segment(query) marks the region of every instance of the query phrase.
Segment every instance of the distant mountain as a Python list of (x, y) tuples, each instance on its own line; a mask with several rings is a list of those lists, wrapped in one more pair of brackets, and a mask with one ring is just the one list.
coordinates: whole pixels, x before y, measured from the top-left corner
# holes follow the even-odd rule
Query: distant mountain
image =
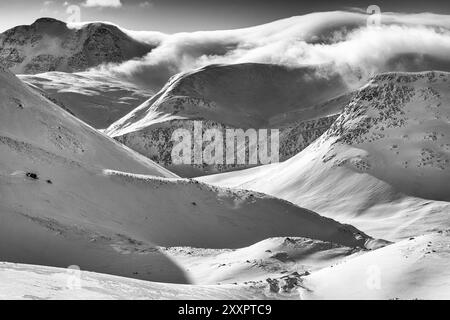
[(242, 168), (242, 166), (221, 166), (190, 168), (171, 165), (170, 152), (173, 144), (170, 140), (173, 131), (179, 128), (192, 129), (194, 120), (202, 120), (205, 128), (242, 128), (267, 129), (276, 128), (281, 129), (281, 159), (284, 160), (301, 151), (328, 129), (350, 98), (348, 86), (338, 74), (327, 73), (326, 69), (312, 67), (292, 68), (268, 64), (247, 63), (231, 65), (213, 65), (174, 76), (162, 90), (129, 114), (110, 126), (105, 133), (144, 155), (184, 176), (200, 175), (220, 171)]
[(105, 63), (113, 62), (117, 63), (143, 56), (154, 48), (150, 45), (140, 42), (130, 37), (115, 26), (102, 23), (93, 23), (84, 25), (78, 29), (69, 28), (66, 23), (52, 18), (40, 18), (30, 25), (18, 26), (0, 34), (0, 63), (7, 66), (14, 74), (33, 74), (51, 71), (59, 71), (68, 72), (83, 71), (89, 68)]
[(261, 191), (288, 200), (325, 215), (356, 226), (365, 231), (390, 240), (439, 228), (450, 228), (448, 217), (450, 194), (447, 189), (450, 184), (450, 74), (443, 72), (425, 72), (421, 73), (386, 73), (375, 77), (365, 86), (361, 88), (339, 117), (319, 139), (296, 156), (282, 163), (236, 172), (204, 177), (199, 180), (223, 186)]
[(140, 88), (133, 84), (127, 82), (101, 73), (93, 72), (65, 73), (66, 72), (48, 72), (35, 75), (20, 75), (19, 78), (28, 84), (33, 88), (81, 120), (97, 129), (104, 129), (133, 110), (151, 96), (151, 92)]

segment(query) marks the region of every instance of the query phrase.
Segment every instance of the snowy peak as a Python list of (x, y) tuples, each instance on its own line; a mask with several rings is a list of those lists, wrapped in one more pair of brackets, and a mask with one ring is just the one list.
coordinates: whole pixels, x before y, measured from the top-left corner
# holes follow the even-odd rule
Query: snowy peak
[(62, 30), (66, 31), (68, 29), (65, 23), (59, 20), (52, 18), (47, 17), (43, 17), (36, 20), (31, 26), (31, 28), (35, 29), (36, 31), (47, 32), (53, 32)]
[(173, 76), (160, 92), (128, 116), (123, 118), (111, 127), (108, 132), (114, 135), (120, 134), (122, 127), (128, 127), (128, 131), (135, 131), (157, 122), (161, 119), (205, 119), (222, 123), (232, 127), (249, 128), (259, 128), (269, 126), (273, 117), (279, 122), (280, 115), (301, 109), (305, 112), (299, 114), (299, 118), (305, 120), (318, 117), (327, 112), (321, 109), (317, 110), (312, 107), (345, 93), (349, 90), (339, 75), (312, 67), (290, 68), (278, 65), (250, 63), (227, 65), (212, 65), (196, 70)]
[(71, 29), (63, 22), (50, 18), (40, 18), (30, 25), (20, 26), (8, 30), (0, 35), (0, 62), (4, 64), (15, 73), (32, 74), (53, 71), (62, 71), (66, 72), (81, 71), (105, 63), (113, 62), (118, 63), (137, 57), (141, 57), (152, 50), (152, 46), (134, 40), (115, 26), (102, 23), (93, 23), (85, 25), (79, 29)]

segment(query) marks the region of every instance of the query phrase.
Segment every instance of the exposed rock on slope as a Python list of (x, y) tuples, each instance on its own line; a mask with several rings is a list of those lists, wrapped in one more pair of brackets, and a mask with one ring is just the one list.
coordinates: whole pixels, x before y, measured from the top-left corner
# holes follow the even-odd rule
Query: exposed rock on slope
[(13, 72), (17, 74), (33, 74), (51, 71), (62, 71), (67, 72), (82, 71), (101, 64), (111, 62), (122, 62), (137, 57), (141, 57), (152, 50), (152, 46), (140, 42), (130, 37), (114, 26), (102, 23), (94, 23), (85, 25), (79, 29), (71, 29), (63, 22), (50, 18), (42, 18), (28, 26), (19, 26), (6, 31), (0, 35), (0, 63), (4, 64)]
[[(366, 151), (367, 155), (345, 160), (354, 170), (370, 174), (390, 184), (403, 193), (428, 199), (450, 201), (450, 193), (446, 188), (450, 182), (450, 78), (448, 73), (430, 72), (415, 74), (384, 74), (376, 77), (365, 87), (361, 90), (326, 134), (324, 139), (337, 137), (335, 143), (349, 145)], [(338, 163), (334, 160), (335, 165), (347, 165), (342, 162)], [(335, 153), (330, 151), (328, 156), (332, 158)]]
[[(233, 65), (214, 65), (173, 77), (160, 92), (132, 112), (109, 127), (105, 132), (133, 149), (170, 168), (181, 175), (193, 175), (182, 168), (171, 166), (171, 159), (157, 150), (171, 150), (172, 146), (170, 139), (173, 131), (179, 128), (192, 128), (194, 120), (204, 120), (204, 129), (211, 128), (280, 128), (281, 159), (284, 160), (299, 152), (326, 131), (342, 107), (349, 99), (348, 88), (340, 76), (315, 68), (290, 68), (274, 65), (249, 63)], [(215, 166), (211, 168), (204, 166), (195, 171), (198, 174), (235, 169), (243, 166)]]
[(376, 77), (359, 91), (343, 113), (323, 136), (299, 154), (283, 163), (215, 176), (205, 177), (200, 180), (220, 185), (261, 191), (283, 198), (320, 213), (353, 224), (366, 231), (389, 240), (434, 229), (437, 226), (443, 228), (449, 225), (448, 213), (450, 209), (448, 187), (450, 183), (450, 125), (450, 78), (448, 73), (440, 72), (420, 73), (388, 73)]

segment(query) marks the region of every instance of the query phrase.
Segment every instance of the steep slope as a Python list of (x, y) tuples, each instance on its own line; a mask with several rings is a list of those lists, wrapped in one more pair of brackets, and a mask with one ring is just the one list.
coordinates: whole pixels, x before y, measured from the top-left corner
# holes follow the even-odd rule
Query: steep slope
[(151, 92), (142, 89), (137, 87), (133, 84), (99, 73), (91, 72), (69, 73), (59, 72), (49, 72), (36, 75), (21, 75), (19, 78), (71, 113), (78, 118), (97, 129), (104, 129), (133, 110), (151, 96)]
[(81, 71), (105, 63), (114, 62), (118, 63), (142, 56), (151, 51), (153, 47), (135, 40), (115, 26), (102, 23), (94, 23), (85, 25), (78, 29), (71, 29), (63, 22), (50, 18), (42, 18), (27, 26), (19, 26), (6, 31), (0, 35), (0, 63), (4, 64), (13, 72), (17, 74), (33, 74), (51, 71), (62, 71), (66, 72)]
[(360, 89), (354, 99), (345, 109), (343, 113), (323, 136), (299, 154), (283, 163), (237, 172), (201, 178), (200, 180), (223, 186), (244, 188), (264, 192), (286, 199), (304, 207), (355, 225), (365, 231), (390, 240), (424, 232), (437, 227), (448, 227), (450, 171), (450, 125), (450, 78), (448, 73), (440, 72), (419, 73), (390, 73), (377, 76), (367, 85)]
[(46, 99), (41, 95), (34, 92), (12, 74), (0, 68), (1, 94), (1, 107), (0, 130), (3, 144), (19, 151), (33, 148), (38, 149), (42, 153), (50, 153), (55, 156), (61, 157), (77, 162), (84, 163), (93, 167), (166, 177), (175, 177), (177, 176), (105, 136), (77, 119)]
[(404, 240), (400, 242), (354, 258), (350, 258), (345, 261), (331, 267), (320, 270), (304, 278), (302, 285), (305, 289), (300, 289), (301, 299), (432, 299), (437, 300), (450, 298), (450, 272), (448, 266), (450, 255), (450, 232), (447, 230)]
[(10, 73), (4, 70), (0, 74), (1, 89), (0, 94), (0, 190), (0, 259), (4, 261), (62, 267), (78, 265), (84, 270), (101, 272), (141, 279), (183, 283), (188, 282), (184, 271), (160, 250), (158, 246), (190, 246), (212, 248), (239, 248), (274, 236), (302, 236), (324, 241), (329, 241), (351, 247), (365, 248), (373, 240), (351, 226), (345, 226), (287, 202), (257, 193), (234, 191), (209, 186), (195, 181), (179, 179), (173, 174), (112, 140), (69, 114), (26, 86)]
[[(349, 88), (338, 74), (328, 73), (325, 68), (306, 67), (289, 68), (277, 65), (248, 63), (232, 65), (213, 65), (193, 71), (180, 74), (172, 78), (161, 91), (128, 115), (111, 125), (105, 132), (124, 144), (159, 163), (182, 175), (189, 175), (184, 168), (178, 168), (171, 163), (170, 152), (173, 145), (171, 138), (173, 131), (180, 128), (193, 129), (193, 120), (202, 120), (204, 128), (249, 128), (280, 129), (281, 159), (284, 160), (299, 152), (323, 133), (335, 119), (341, 108), (349, 98), (347, 94)], [(237, 166), (210, 167), (199, 167), (198, 174), (232, 169)], [(169, 150), (168, 154), (160, 151)]]

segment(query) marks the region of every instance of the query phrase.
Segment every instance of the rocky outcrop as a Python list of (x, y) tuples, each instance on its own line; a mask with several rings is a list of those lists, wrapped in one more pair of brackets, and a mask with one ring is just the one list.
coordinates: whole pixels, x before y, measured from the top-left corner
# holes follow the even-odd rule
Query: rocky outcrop
[[(116, 140), (181, 176), (187, 177), (200, 176), (204, 175), (243, 169), (255, 166), (250, 164), (226, 164), (224, 153), (224, 164), (209, 165), (205, 164), (195, 164), (193, 159), (191, 165), (174, 165), (171, 153), (175, 142), (171, 139), (174, 131), (180, 129), (186, 129), (192, 133), (194, 129), (194, 122), (197, 120), (172, 120), (135, 132), (115, 137)], [(283, 128), (273, 128), (279, 130), (279, 160), (283, 161), (288, 159), (295, 155), (304, 149), (323, 134), (332, 124), (339, 115), (332, 115), (327, 117), (323, 117), (315, 120), (299, 121)], [(225, 129), (240, 129), (224, 125), (218, 122), (201, 120), (202, 125), (203, 135), (207, 129), (217, 129), (224, 133)], [(248, 160), (248, 145), (245, 151)], [(226, 138), (224, 134), (224, 147), (226, 144)]]

